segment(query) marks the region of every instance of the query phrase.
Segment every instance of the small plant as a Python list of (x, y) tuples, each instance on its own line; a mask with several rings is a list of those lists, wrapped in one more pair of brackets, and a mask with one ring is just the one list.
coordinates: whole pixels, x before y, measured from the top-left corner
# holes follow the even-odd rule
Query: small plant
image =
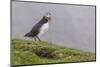
[(40, 48), (36, 48), (38, 49), (33, 51), (38, 55), (38, 56), (46, 58), (52, 58), (54, 57), (50, 56), (52, 52), (56, 51), (53, 49), (52, 49), (45, 47), (38, 47)]

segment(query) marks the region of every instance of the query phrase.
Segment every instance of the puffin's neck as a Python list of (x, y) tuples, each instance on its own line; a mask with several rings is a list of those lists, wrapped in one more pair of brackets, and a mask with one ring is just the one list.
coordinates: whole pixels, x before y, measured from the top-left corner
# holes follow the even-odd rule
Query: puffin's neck
[(47, 23), (48, 21), (46, 17), (45, 16), (39, 21), (42, 23)]

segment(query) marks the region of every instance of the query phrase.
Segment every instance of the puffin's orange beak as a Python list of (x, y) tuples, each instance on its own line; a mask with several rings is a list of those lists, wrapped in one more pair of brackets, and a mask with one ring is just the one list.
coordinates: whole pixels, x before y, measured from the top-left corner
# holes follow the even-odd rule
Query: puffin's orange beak
[(48, 17), (48, 20), (51, 21), (51, 17)]

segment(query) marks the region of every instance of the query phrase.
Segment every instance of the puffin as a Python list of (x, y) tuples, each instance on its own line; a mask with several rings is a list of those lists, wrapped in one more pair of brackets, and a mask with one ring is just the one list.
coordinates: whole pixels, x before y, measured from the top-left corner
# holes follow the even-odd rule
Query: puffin
[(52, 13), (48, 12), (46, 13), (45, 14), (38, 23), (35, 24), (29, 32), (24, 35), (24, 37), (34, 38), (35, 42), (37, 39), (40, 41), (42, 40), (40, 39), (41, 35), (42, 35), (46, 32), (48, 31), (50, 20), (51, 22), (51, 14)]

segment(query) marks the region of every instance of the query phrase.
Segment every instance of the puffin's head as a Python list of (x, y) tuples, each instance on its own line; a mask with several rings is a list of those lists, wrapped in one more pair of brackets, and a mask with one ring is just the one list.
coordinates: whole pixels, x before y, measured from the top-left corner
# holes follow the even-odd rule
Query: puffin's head
[(47, 12), (45, 15), (45, 16), (49, 22), (50, 20), (51, 22), (51, 13)]

